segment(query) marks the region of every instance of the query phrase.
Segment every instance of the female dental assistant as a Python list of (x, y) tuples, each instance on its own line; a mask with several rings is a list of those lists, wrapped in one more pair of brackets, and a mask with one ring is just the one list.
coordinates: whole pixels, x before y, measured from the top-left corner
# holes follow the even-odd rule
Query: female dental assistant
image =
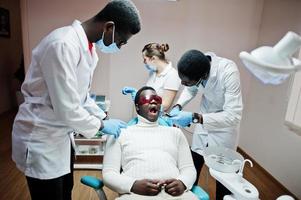
[[(149, 77), (146, 83), (146, 85), (154, 88), (159, 96), (161, 96), (163, 100), (162, 104), (164, 111), (168, 110), (172, 104), (181, 85), (181, 81), (178, 75), (177, 70), (172, 67), (172, 63), (166, 59), (165, 54), (169, 49), (169, 44), (148, 43), (150, 44), (145, 45), (142, 51), (143, 62), (146, 68), (149, 72)], [(123, 94), (128, 94), (129, 92), (132, 96), (133, 101), (136, 93), (136, 89), (131, 87), (125, 87), (122, 91)]]
[(166, 59), (165, 54), (169, 49), (169, 45), (167, 44), (150, 43), (144, 46), (142, 50), (143, 61), (145, 65), (145, 67), (149, 70), (150, 74), (149, 75), (149, 79), (147, 80), (146, 85), (154, 88), (159, 96), (161, 96), (163, 100), (162, 105), (164, 107), (164, 111), (168, 110), (172, 104), (179, 89), (181, 84), (181, 80), (179, 79), (177, 71), (172, 67), (172, 63)]
[(73, 152), (69, 136), (75, 131), (89, 138), (94, 136), (100, 130), (106, 134), (110, 134), (119, 137), (120, 129), (126, 127), (125, 123), (116, 119), (103, 120), (106, 116), (89, 96), (93, 72), (96, 66), (98, 59), (93, 42), (105, 53), (113, 53), (119, 51), (120, 47), (125, 44), (130, 37), (140, 31), (140, 16), (135, 6), (130, 0), (113, 0), (108, 3), (97, 15), (82, 23), (74, 21), (72, 25), (63, 27), (53, 31), (42, 40), (32, 52), (32, 61), (22, 87), (22, 92), (25, 98), (25, 102), (20, 107), (14, 122), (12, 137), (12, 157), (18, 168), (25, 174), (32, 199), (71, 200), (73, 181)]
[[(171, 120), (178, 125), (184, 127), (193, 122), (196, 126), (194, 131), (191, 148), (194, 162), (197, 172), (197, 179), (195, 184), (197, 184), (202, 166), (204, 165), (203, 151), (206, 146), (224, 146), (236, 150), (238, 139), (238, 130), (243, 108), (240, 84), (240, 76), (236, 64), (232, 61), (225, 58), (219, 57), (212, 53), (205, 55), (201, 52), (197, 50), (190, 50), (183, 55), (178, 63), (178, 71), (182, 84), (186, 86), (179, 98), (177, 103), (170, 112)], [(199, 91), (203, 93), (201, 103), (200, 110), (192, 112), (179, 111), (194, 98)], [(223, 196), (230, 193), (223, 185), (217, 182), (216, 199), (223, 199)]]

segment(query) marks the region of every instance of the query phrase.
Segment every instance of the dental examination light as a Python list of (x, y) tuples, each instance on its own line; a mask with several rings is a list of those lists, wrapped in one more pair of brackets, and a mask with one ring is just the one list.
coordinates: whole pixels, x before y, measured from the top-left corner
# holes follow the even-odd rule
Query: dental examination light
[(246, 68), (257, 78), (265, 84), (270, 84), (277, 85), (283, 83), (289, 76), (297, 71), (301, 70), (301, 61), (297, 59), (292, 57), (295, 52), (300, 48), (301, 44), (301, 37), (297, 34), (293, 32), (288, 32), (274, 47), (264, 46), (258, 48), (254, 50), (250, 53), (243, 51), (239, 54), (239, 56)]

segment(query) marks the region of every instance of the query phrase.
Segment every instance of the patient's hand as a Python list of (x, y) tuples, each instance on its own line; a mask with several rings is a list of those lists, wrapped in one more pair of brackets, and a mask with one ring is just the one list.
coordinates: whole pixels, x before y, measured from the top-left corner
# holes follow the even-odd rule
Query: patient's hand
[(143, 179), (141, 180), (139, 180), (135, 181), (131, 189), (131, 192), (141, 195), (154, 196), (158, 194), (161, 190), (160, 180)]
[(186, 189), (186, 187), (182, 181), (175, 179), (169, 179), (165, 181), (166, 186), (165, 187), (165, 191), (169, 194), (173, 196), (178, 196), (182, 194), (183, 194)]

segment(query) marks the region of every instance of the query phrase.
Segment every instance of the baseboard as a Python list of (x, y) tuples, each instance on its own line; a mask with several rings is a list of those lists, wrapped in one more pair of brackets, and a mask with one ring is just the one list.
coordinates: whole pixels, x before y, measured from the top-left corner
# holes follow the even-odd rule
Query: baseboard
[(293, 197), (293, 198), (297, 200), (298, 198), (285, 187), (275, 178), (267, 171), (260, 165), (250, 156), (243, 150), (239, 147), (238, 146), (237, 151), (246, 159), (248, 159), (252, 161), (254, 165), (257, 165), (258, 169), (259, 170), (268, 177), (270, 181), (274, 183), (280, 188), (288, 194), (286, 195), (289, 195)]

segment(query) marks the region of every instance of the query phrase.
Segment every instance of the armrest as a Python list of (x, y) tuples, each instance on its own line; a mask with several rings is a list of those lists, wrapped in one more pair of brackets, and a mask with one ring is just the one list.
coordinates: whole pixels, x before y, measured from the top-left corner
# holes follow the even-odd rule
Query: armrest
[(91, 187), (97, 190), (102, 188), (104, 186), (103, 181), (95, 177), (91, 176), (83, 176), (81, 179), (81, 183), (83, 183), (83, 184)]
[(198, 198), (200, 200), (209, 200), (209, 196), (207, 192), (203, 190), (200, 186), (193, 186), (191, 190)]

